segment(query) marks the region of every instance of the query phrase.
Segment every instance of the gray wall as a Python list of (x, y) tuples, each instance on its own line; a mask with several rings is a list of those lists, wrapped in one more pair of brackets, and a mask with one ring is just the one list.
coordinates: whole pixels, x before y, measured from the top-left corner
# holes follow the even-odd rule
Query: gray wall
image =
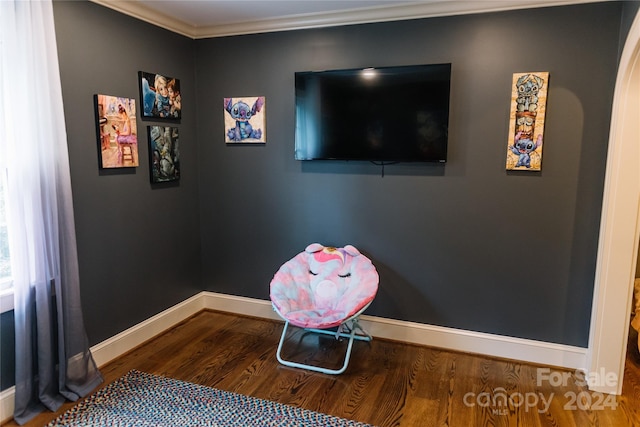
[(14, 316), (13, 310), (0, 314), (0, 335), (1, 339), (0, 346), (0, 390), (4, 390), (14, 385), (15, 383), (15, 339)]
[[(198, 180), (197, 165), (194, 44), (192, 40), (88, 2), (55, 1), (54, 11), (69, 149), (84, 313), (90, 342), (94, 344), (114, 335), (201, 291)], [(140, 111), (137, 71), (155, 72), (181, 78), (184, 117), (179, 124), (182, 174), (178, 185), (150, 185), (146, 125), (160, 123), (141, 120), (139, 110), (137, 118), (140, 166), (134, 169), (99, 171), (98, 164), (93, 95), (97, 93), (135, 98)]]
[[(268, 283), (280, 264), (314, 241), (330, 245), (353, 244), (370, 257), (381, 273), (380, 294), (366, 313), (384, 317), (578, 346), (587, 346), (608, 133), (620, 35), (621, 3), (607, 3), (565, 7), (211, 39), (197, 41), (198, 127), (203, 278), (205, 289), (268, 300)], [(384, 178), (379, 167), (359, 162), (302, 162), (294, 160), (294, 71), (444, 62), (452, 63), (449, 159), (446, 166), (400, 164), (386, 167)], [(550, 82), (542, 173), (506, 173), (505, 160), (512, 73), (528, 71), (550, 71)], [(220, 105), (223, 97), (266, 95), (267, 141), (265, 146), (225, 146)]]

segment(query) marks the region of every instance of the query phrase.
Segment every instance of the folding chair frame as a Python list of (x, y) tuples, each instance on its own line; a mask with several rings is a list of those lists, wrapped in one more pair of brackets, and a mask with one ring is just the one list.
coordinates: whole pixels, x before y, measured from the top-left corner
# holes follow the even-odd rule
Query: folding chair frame
[[(291, 367), (305, 369), (317, 372), (334, 375), (341, 374), (347, 369), (349, 363), (354, 340), (371, 342), (372, 336), (367, 333), (358, 322), (359, 315), (370, 305), (368, 304), (354, 315), (342, 322), (335, 331), (327, 329), (303, 328), (306, 331), (315, 333), (335, 336), (336, 341), (340, 338), (349, 338), (345, 355), (343, 366), (339, 369), (330, 369), (319, 366), (285, 360), (281, 355), (282, 349), (290, 322), (280, 314), (274, 305), (274, 309), (285, 321), (282, 333), (276, 354), (279, 363)], [(361, 333), (357, 333), (358, 329)]]

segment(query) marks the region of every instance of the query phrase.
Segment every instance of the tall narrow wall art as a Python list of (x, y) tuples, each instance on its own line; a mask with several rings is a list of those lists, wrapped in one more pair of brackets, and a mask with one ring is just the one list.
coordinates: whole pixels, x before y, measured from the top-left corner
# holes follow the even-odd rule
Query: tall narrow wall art
[(101, 169), (135, 167), (139, 166), (136, 118), (136, 105), (134, 99), (98, 94), (95, 97), (96, 126), (98, 138), (99, 165)]
[(528, 72), (526, 73), (514, 73), (513, 78), (510, 118), (506, 165), (507, 170), (541, 171), (543, 139), (549, 76), (549, 72)]
[(152, 183), (175, 181), (179, 180), (180, 176), (179, 134), (179, 128), (175, 127), (153, 125), (155, 126), (148, 126), (150, 165), (150, 177)]

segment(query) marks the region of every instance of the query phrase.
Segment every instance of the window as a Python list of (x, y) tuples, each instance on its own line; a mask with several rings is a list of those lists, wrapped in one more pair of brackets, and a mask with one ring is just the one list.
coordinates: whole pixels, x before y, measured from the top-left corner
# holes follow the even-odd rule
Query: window
[(9, 246), (8, 235), (7, 216), (6, 211), (5, 190), (4, 179), (5, 175), (3, 172), (0, 176), (0, 292), (5, 290), (11, 287), (11, 270)]
[(12, 310), (13, 310), (13, 287), (9, 247), (7, 218), (6, 205), (6, 188), (5, 183), (6, 171), (0, 167), (0, 314)]

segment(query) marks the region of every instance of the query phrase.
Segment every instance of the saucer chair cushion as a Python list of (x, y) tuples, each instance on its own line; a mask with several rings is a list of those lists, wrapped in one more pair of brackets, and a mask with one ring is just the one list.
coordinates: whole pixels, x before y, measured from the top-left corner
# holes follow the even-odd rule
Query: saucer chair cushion
[(371, 261), (354, 247), (350, 245), (340, 248), (325, 247), (316, 243), (310, 245), (302, 252), (281, 266), (274, 276), (270, 286), (270, 298), (277, 312), (286, 320), (297, 327), (325, 329), (338, 326), (346, 320), (363, 310), (374, 298), (377, 292), (379, 276)]

